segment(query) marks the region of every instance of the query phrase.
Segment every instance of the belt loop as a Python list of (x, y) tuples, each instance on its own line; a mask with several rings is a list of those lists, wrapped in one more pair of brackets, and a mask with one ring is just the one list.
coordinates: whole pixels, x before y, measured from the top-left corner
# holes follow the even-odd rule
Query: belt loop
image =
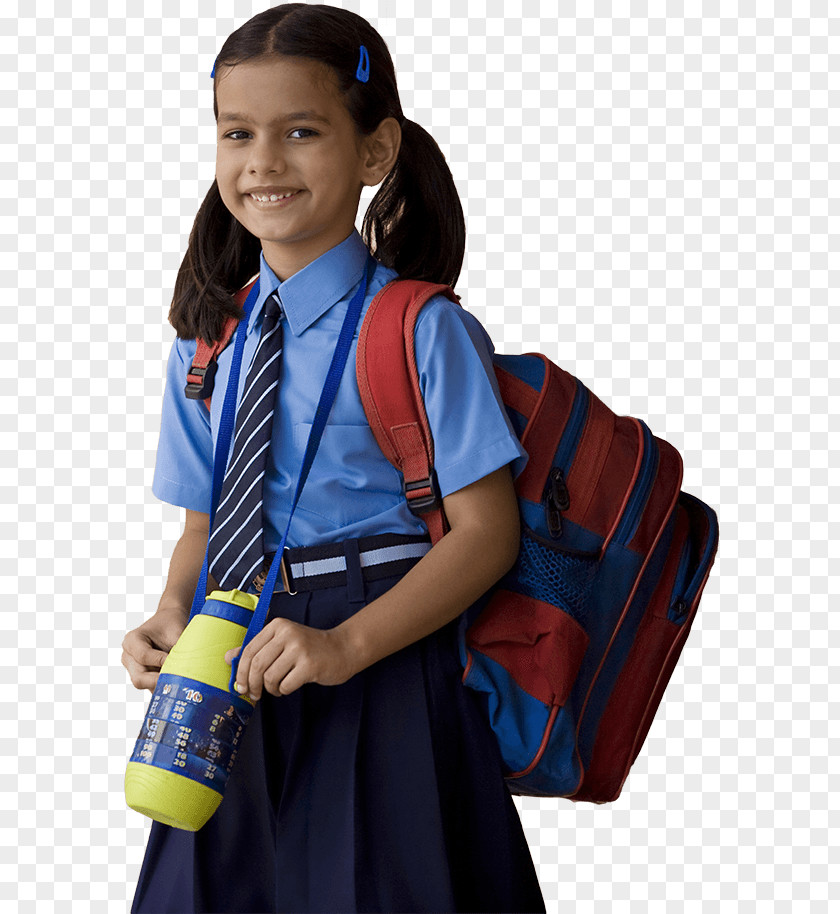
[(352, 604), (365, 602), (365, 591), (363, 574), (360, 560), (359, 539), (348, 539), (343, 542), (346, 564), (347, 586), (347, 601)]

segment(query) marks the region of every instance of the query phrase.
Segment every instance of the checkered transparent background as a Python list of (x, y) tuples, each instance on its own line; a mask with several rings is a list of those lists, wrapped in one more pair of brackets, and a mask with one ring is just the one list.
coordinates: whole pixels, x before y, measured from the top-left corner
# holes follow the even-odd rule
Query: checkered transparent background
[[(828, 361), (839, 340), (828, 306), (837, 297), (838, 201), (840, 22), (832, 2), (400, 3), (346, 3), (378, 27), (394, 55), (404, 109), (439, 140), (460, 189), (468, 227), (467, 255), (457, 290), (503, 352), (539, 350), (577, 375), (618, 413), (638, 415), (685, 456), (684, 488), (716, 507), (720, 518), (721, 547), (689, 640), (643, 750), (618, 801), (601, 807), (517, 797), (549, 912), (779, 911), (826, 911), (837, 898), (836, 866), (836, 739), (829, 754), (830, 685), (837, 682), (838, 625), (829, 621), (829, 596), (838, 593), (838, 525), (829, 518), (838, 496), (828, 471), (837, 468), (837, 378)], [(6, 685), (0, 817), (0, 907), (23, 912), (107, 912), (128, 910), (151, 822), (124, 806), (123, 774), (150, 693), (134, 690), (120, 661), (122, 638), (156, 609), (184, 512), (156, 500), (151, 492), (167, 354), (175, 333), (165, 318), (195, 212), (213, 180), (215, 147), (210, 71), (225, 36), (265, 6), (254, 3), (5, 0), (2, 13), (2, 152), (3, 408), (3, 680)]]

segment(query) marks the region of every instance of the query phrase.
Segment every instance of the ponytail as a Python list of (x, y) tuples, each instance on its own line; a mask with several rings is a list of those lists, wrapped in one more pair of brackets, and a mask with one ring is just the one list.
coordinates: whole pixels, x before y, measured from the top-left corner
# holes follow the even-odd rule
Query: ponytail
[(188, 248), (177, 275), (168, 319), (182, 339), (202, 338), (209, 344), (220, 338), (227, 318), (233, 316), (241, 319), (245, 312), (234, 303), (233, 294), (260, 270), (261, 241), (237, 221), (224, 204), (215, 179), (199, 209), (189, 239)]
[(465, 225), (463, 212), (453, 177), (440, 148), (432, 136), (419, 124), (404, 118), (402, 122), (402, 141), (397, 162), (383, 181), (364, 217), (361, 236), (382, 263), (398, 272), (402, 278), (411, 278), (455, 286), (462, 267), (465, 247)]

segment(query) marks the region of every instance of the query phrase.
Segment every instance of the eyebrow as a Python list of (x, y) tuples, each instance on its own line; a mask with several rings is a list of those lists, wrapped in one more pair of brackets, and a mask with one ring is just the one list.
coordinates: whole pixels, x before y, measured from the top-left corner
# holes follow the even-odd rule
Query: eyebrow
[[(273, 119), (269, 122), (271, 125), (290, 121), (301, 120), (313, 121), (323, 123), (329, 125), (329, 120), (325, 117), (313, 111), (299, 111), (277, 117)], [(224, 113), (219, 116), (218, 121), (219, 124), (233, 121), (238, 121), (251, 123), (251, 119), (247, 115), (238, 113)]]

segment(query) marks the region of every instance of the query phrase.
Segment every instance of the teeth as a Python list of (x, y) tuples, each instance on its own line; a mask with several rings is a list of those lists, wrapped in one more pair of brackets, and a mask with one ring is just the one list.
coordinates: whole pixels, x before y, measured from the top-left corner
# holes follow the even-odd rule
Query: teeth
[(269, 195), (265, 195), (249, 194), (255, 199), (261, 202), (273, 202), (281, 199), (285, 199), (293, 195), (298, 192), (292, 192), (282, 195), (273, 194)]

